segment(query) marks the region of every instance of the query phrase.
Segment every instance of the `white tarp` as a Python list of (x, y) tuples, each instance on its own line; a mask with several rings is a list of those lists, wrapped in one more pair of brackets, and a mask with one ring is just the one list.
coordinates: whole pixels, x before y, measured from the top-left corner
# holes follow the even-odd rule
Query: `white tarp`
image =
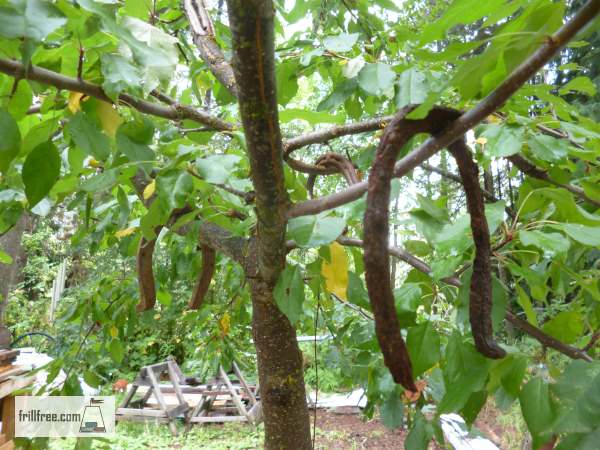
[[(26, 347), (22, 348), (17, 348), (20, 352), (13, 364), (19, 366), (32, 370), (41, 368), (53, 361), (53, 358), (43, 353), (38, 353), (33, 347)], [(48, 372), (42, 369), (35, 373), (35, 378), (34, 387), (38, 389), (45, 385), (48, 373)], [(90, 396), (97, 395), (99, 390), (86, 384), (82, 378), (79, 378), (80, 383), (84, 396)], [(48, 390), (62, 386), (65, 380), (66, 376), (65, 372), (61, 369), (59, 373), (47, 389)]]

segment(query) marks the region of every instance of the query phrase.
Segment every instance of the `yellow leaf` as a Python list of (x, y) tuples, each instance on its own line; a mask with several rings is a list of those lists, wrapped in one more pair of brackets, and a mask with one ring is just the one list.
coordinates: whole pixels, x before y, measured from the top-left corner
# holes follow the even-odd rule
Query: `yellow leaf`
[(331, 262), (325, 260), (322, 264), (321, 273), (325, 280), (326, 289), (330, 293), (335, 295), (341, 299), (346, 300), (347, 298), (348, 274), (348, 265), (347, 256), (343, 246), (336, 242), (333, 242), (329, 247), (330, 250)]
[(135, 227), (131, 227), (129, 228), (123, 229), (116, 232), (115, 235), (118, 238), (122, 238), (130, 235), (135, 232), (136, 228)]
[(97, 114), (100, 119), (103, 128), (106, 134), (112, 137), (114, 137), (118, 128), (123, 121), (119, 114), (112, 104), (103, 101), (99, 101), (97, 108)]
[(502, 118), (492, 114), (493, 115), (489, 115), (486, 119), (489, 123), (500, 123), (503, 121)]
[(144, 200), (148, 200), (154, 194), (156, 185), (156, 181), (152, 180), (145, 188), (143, 192), (143, 196)]
[(74, 114), (82, 109), (81, 108), (80, 102), (84, 96), (84, 94), (83, 93), (75, 92), (71, 92), (69, 93), (68, 102), (68, 109)]
[(230, 316), (227, 312), (223, 314), (223, 315), (219, 322), (219, 325), (221, 329), (221, 331), (224, 336), (228, 334), (230, 329)]
[(111, 337), (116, 338), (118, 335), (118, 329), (114, 326), (112, 326), (109, 330), (109, 335), (110, 333)]

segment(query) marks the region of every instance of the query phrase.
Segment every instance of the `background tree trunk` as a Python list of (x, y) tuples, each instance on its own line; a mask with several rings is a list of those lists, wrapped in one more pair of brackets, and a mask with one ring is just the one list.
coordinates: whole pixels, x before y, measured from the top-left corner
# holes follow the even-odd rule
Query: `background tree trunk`
[(13, 260), (12, 264), (4, 264), (0, 263), (0, 348), (7, 348), (10, 344), (11, 340), (10, 333), (4, 324), (4, 320), (9, 294), (19, 278), (19, 275), (26, 261), (26, 256), (21, 244), (22, 236), (25, 231), (30, 231), (32, 224), (31, 215), (24, 213), (13, 227), (6, 233), (0, 237), (0, 249), (9, 255)]

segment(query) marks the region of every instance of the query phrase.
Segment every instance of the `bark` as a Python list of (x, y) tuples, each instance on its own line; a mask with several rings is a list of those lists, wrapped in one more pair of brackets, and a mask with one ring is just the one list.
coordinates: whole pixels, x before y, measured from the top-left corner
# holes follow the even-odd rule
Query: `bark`
[[(56, 72), (37, 66), (31, 65), (26, 69), (24, 65), (14, 60), (0, 59), (0, 71), (17, 79), (25, 79), (35, 81), (63, 89), (82, 93), (109, 103), (113, 103), (112, 99), (105, 93), (101, 86), (82, 80), (66, 76)], [(187, 105), (175, 103), (171, 105), (161, 105), (137, 98), (122, 92), (118, 97), (118, 102), (129, 106), (143, 113), (172, 120), (178, 120), (188, 119), (204, 125), (218, 131), (233, 131), (237, 126), (228, 122)]]
[(243, 124), (252, 180), (256, 194), (257, 234), (249, 249), (249, 260), (246, 264), (246, 275), (250, 279), (253, 308), (253, 333), (256, 350), (265, 426), (265, 448), (270, 449), (312, 449), (301, 354), (296, 339), (295, 330), (276, 305), (273, 293), (273, 288), (285, 264), (286, 248), (285, 234), (287, 209), (289, 201), (284, 185), (283, 146), (278, 120), (274, 52), (274, 6), (271, 0), (227, 0), (233, 52), (232, 64), (236, 81), (238, 102)]
[[(441, 149), (446, 147), (462, 135), (484, 120), (498, 109), (529, 79), (553, 57), (555, 53), (567, 43), (583, 28), (591, 22), (600, 10), (600, 1), (590, 0), (575, 15), (554, 34), (546, 39), (544, 43), (508, 76), (498, 87), (471, 109), (450, 124), (441, 132), (437, 135), (428, 139), (415, 150), (411, 152), (397, 162), (393, 172), (394, 177), (403, 177), (416, 167), (424, 162)], [(306, 201), (295, 205), (288, 213), (289, 218), (318, 213), (343, 205), (359, 198), (367, 191), (368, 185), (365, 181), (352, 186), (344, 191), (320, 198)]]
[(265, 449), (311, 449), (310, 426), (303, 375), (302, 356), (297, 344), (295, 330), (275, 304), (271, 287), (263, 282), (254, 279), (251, 284), (253, 311), (253, 336), (257, 354), (262, 405), (265, 422)]
[(19, 279), (20, 273), (26, 262), (26, 256), (24, 250), (21, 245), (22, 236), (24, 232), (31, 231), (32, 223), (32, 219), (30, 215), (25, 213), (19, 219), (15, 225), (6, 233), (0, 237), (0, 249), (12, 258), (12, 264), (4, 264), (0, 263), (0, 349), (9, 347), (11, 342), (11, 333), (4, 324), (5, 313), (8, 303), (8, 298), (11, 290)]
[(21, 241), (23, 233), (31, 230), (32, 224), (32, 217), (28, 214), (24, 213), (13, 227), (7, 232), (0, 236), (0, 249), (9, 255), (13, 260), (12, 264), (4, 264), (0, 263), (0, 324), (4, 323), (4, 315), (7, 304), (9, 293), (18, 280), (21, 270), (25, 264), (26, 260), (26, 256), (21, 245)]

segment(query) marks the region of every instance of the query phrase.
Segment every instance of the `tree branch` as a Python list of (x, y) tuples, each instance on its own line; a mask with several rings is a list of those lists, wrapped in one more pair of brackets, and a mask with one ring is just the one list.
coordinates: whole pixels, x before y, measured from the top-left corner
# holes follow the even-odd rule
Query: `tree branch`
[[(565, 24), (553, 35), (547, 38), (542, 45), (509, 75), (500, 85), (473, 108), (462, 115), (445, 128), (441, 133), (428, 139), (416, 149), (397, 162), (394, 171), (394, 177), (402, 177), (420, 164), (424, 162), (442, 148), (446, 147), (499, 108), (529, 79), (543, 67), (550, 58), (596, 16), (600, 9), (600, 0), (589, 0), (570, 21)], [(289, 218), (305, 215), (314, 214), (336, 207), (360, 198), (366, 191), (368, 186), (366, 182), (361, 182), (344, 191), (336, 193), (332, 195), (295, 204), (288, 213)]]
[(198, 49), (201, 57), (206, 63), (209, 69), (221, 84), (226, 87), (233, 96), (237, 97), (237, 88), (233, 70), (230, 64), (226, 60), (220, 48), (215, 39), (214, 27), (207, 11), (203, 0), (183, 0), (183, 7), (190, 24), (190, 28), (194, 42)]
[[(26, 69), (24, 65), (17, 61), (4, 59), (0, 59), (0, 71), (12, 77), (35, 81), (58, 88), (82, 93), (110, 103), (114, 102), (104, 91), (101, 86), (82, 80), (65, 76), (59, 73), (36, 66), (31, 65)], [(221, 131), (231, 131), (235, 129), (235, 125), (187, 105), (183, 105), (176, 103), (172, 105), (160, 105), (136, 98), (128, 94), (122, 93), (118, 95), (118, 103), (127, 105), (143, 113), (171, 120), (181, 120), (188, 119), (207, 126), (214, 130)]]
[(256, 194), (256, 200), (258, 247), (258, 273), (263, 280), (274, 285), (285, 263), (285, 243), (286, 211), (289, 199), (284, 185), (283, 154), (283, 145), (279, 126), (276, 90), (274, 51), (274, 8), (271, 1), (263, 0), (244, 1), (240, 0), (227, 0), (230, 26), (232, 32), (233, 66), (237, 87), (239, 108), (244, 128), (252, 179)]
[(546, 171), (539, 168), (522, 156), (517, 153), (506, 158), (516, 166), (517, 168), (530, 177), (545, 181), (558, 187), (563, 188), (579, 197), (585, 201), (598, 207), (600, 207), (600, 201), (593, 199), (586, 195), (583, 189), (577, 186), (570, 184), (566, 184), (560, 183), (550, 178)]
[[(393, 246), (390, 246), (388, 251), (390, 255), (395, 257), (405, 262), (421, 272), (431, 275), (432, 269), (423, 261), (402, 248)], [(359, 247), (363, 248), (363, 240), (341, 236), (337, 238), (337, 242), (344, 246)], [(460, 287), (461, 283), (457, 276), (442, 278), (445, 283), (456, 287)]]
[(387, 116), (383, 117), (371, 119), (360, 122), (356, 122), (329, 128), (309, 133), (303, 135), (288, 139), (284, 143), (285, 156), (286, 158), (295, 150), (311, 144), (324, 143), (330, 140), (341, 136), (350, 135), (374, 131), (384, 128), (394, 116)]
[(507, 311), (505, 317), (507, 321), (531, 336), (547, 347), (552, 348), (568, 356), (573, 359), (581, 359), (588, 362), (592, 362), (593, 360), (585, 351), (564, 343), (548, 335), (538, 328), (526, 321), (520, 318), (510, 311)]
[[(574, 359), (581, 359), (589, 362), (593, 360), (586, 352), (589, 348), (587, 347), (582, 350), (564, 343), (548, 335), (538, 328), (528, 322), (521, 319), (511, 311), (507, 311), (505, 315), (505, 319), (521, 330), (534, 338), (547, 347), (552, 348)], [(426, 274), (430, 275), (432, 271), (429, 265), (425, 262), (401, 248), (389, 246), (389, 254), (407, 263), (416, 269)], [(341, 245), (359, 247), (363, 246), (363, 240), (341, 236), (337, 240)], [(457, 276), (453, 276), (441, 279), (448, 284), (457, 287), (463, 286)], [(594, 337), (592, 339), (595, 344)]]

